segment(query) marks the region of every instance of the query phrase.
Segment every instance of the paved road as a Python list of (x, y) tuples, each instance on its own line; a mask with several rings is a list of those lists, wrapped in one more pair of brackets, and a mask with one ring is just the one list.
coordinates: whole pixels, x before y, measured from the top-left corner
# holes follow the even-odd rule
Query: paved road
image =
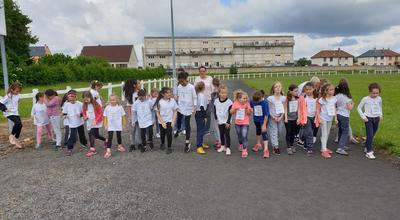
[[(157, 151), (145, 153), (116, 153), (109, 159), (105, 161), (101, 157), (103, 153), (90, 159), (84, 157), (84, 153), (77, 153), (70, 157), (65, 157), (63, 152), (55, 152), (49, 149), (39, 150), (26, 150), (0, 160), (0, 219), (196, 219), (363, 219), (400, 219), (400, 172), (385, 161), (379, 160), (371, 161), (364, 158), (359, 146), (354, 146), (349, 157), (335, 156), (327, 161), (319, 156), (308, 158), (301, 152), (293, 156), (284, 155), (274, 156), (267, 160), (262, 159), (261, 153), (250, 153), (248, 159), (242, 159), (237, 151), (230, 157), (211, 151), (205, 157), (193, 153), (183, 154), (183, 135), (178, 141), (174, 140), (175, 152), (170, 155)], [(243, 88), (250, 90), (240, 82), (228, 82), (230, 88)], [(254, 143), (254, 129), (250, 129), (250, 142)], [(235, 135), (232, 130), (233, 143), (237, 143)]]

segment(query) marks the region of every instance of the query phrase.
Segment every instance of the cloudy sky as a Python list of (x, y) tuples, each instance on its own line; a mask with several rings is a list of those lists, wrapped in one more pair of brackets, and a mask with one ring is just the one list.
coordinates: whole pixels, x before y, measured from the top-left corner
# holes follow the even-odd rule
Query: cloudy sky
[[(371, 48), (389, 48), (400, 52), (400, 0), (260, 0), (174, 0), (175, 7), (176, 34), (180, 36), (231, 35), (264, 35), (291, 34), (295, 36), (296, 43), (295, 50), (295, 59), (305, 56), (309, 57), (320, 50), (340, 47), (356, 56)], [(53, 53), (62, 52), (73, 56), (79, 54), (83, 45), (114, 44), (134, 44), (140, 60), (144, 36), (164, 36), (170, 34), (169, 0), (16, 0), (22, 11), (32, 19), (31, 31), (40, 38), (38, 45), (48, 44)]]

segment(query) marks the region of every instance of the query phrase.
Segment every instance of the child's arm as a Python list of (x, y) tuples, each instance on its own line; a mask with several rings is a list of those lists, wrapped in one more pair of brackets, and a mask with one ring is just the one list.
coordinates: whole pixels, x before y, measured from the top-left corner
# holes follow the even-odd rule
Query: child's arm
[(174, 128), (176, 121), (177, 115), (177, 111), (178, 110), (174, 109), (173, 113), (172, 124), (171, 122), (171, 127)]
[(107, 116), (104, 116), (104, 120), (103, 118), (104, 122), (104, 124), (105, 130), (108, 130), (108, 120)]
[(366, 116), (363, 112), (362, 110), (365, 105), (365, 98), (363, 98), (359, 104), (357, 108), (357, 110), (360, 116), (364, 121), (364, 122), (368, 122), (368, 118)]
[(8, 110), (6, 106), (7, 103), (9, 99), (8, 97), (9, 97), (7, 93), (0, 101), (0, 110), (4, 112), (6, 112)]
[(287, 108), (288, 102), (287, 98), (285, 101), (284, 108), (284, 120), (286, 124), (288, 121), (288, 112), (287, 114), (288, 110), (288, 106)]
[(228, 118), (226, 123), (225, 123), (227, 128), (230, 126), (231, 122), (232, 114), (230, 113), (231, 111), (232, 105), (230, 105), (228, 109)]

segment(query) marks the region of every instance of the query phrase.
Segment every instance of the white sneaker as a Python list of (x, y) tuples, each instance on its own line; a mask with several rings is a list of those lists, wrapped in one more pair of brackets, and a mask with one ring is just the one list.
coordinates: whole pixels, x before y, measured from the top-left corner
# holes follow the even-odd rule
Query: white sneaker
[(354, 144), (358, 144), (360, 142), (358, 140), (353, 137), (351, 137), (350, 140), (350, 142)]
[(219, 153), (227, 151), (227, 148), (225, 146), (221, 146), (217, 151)]
[(369, 159), (376, 159), (375, 155), (374, 157), (374, 152), (371, 151), (371, 152), (366, 153), (365, 156)]
[(230, 148), (226, 148), (226, 155), (229, 156), (231, 155), (231, 151)]
[(160, 134), (158, 132), (156, 135), (157, 138), (160, 138)]
[(184, 131), (180, 132), (184, 135), (186, 135), (186, 130), (182, 130)]
[(317, 139), (316, 137), (313, 137), (313, 143), (316, 143)]

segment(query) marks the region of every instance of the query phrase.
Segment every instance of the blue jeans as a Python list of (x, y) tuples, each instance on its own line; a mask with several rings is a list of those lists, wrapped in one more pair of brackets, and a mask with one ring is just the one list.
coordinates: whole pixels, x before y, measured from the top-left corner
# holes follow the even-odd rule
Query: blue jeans
[(204, 114), (201, 113), (201, 112), (197, 112), (195, 113), (195, 117), (197, 128), (197, 138), (196, 140), (197, 148), (202, 147), (203, 143), (203, 139), (206, 131), (205, 119)]
[(243, 145), (243, 149), (247, 149), (248, 143), (248, 135), (249, 125), (235, 125), (235, 128), (238, 136), (239, 144)]
[(307, 121), (306, 125), (302, 128), (302, 134), (299, 135), (302, 136), (305, 142), (304, 145), (307, 150), (312, 150), (313, 148), (313, 142), (315, 123), (314, 124), (315, 117), (307, 117)]
[(365, 122), (366, 132), (366, 137), (367, 135), (365, 146), (367, 148), (367, 152), (369, 152), (373, 151), (373, 148), (372, 143), (375, 135), (378, 129), (379, 125), (380, 118), (378, 117), (376, 117), (372, 118), (368, 117), (368, 122)]
[(338, 114), (337, 116), (338, 122), (339, 131), (338, 132), (339, 143), (338, 148), (343, 150), (348, 141), (349, 133), (349, 117), (346, 117)]

